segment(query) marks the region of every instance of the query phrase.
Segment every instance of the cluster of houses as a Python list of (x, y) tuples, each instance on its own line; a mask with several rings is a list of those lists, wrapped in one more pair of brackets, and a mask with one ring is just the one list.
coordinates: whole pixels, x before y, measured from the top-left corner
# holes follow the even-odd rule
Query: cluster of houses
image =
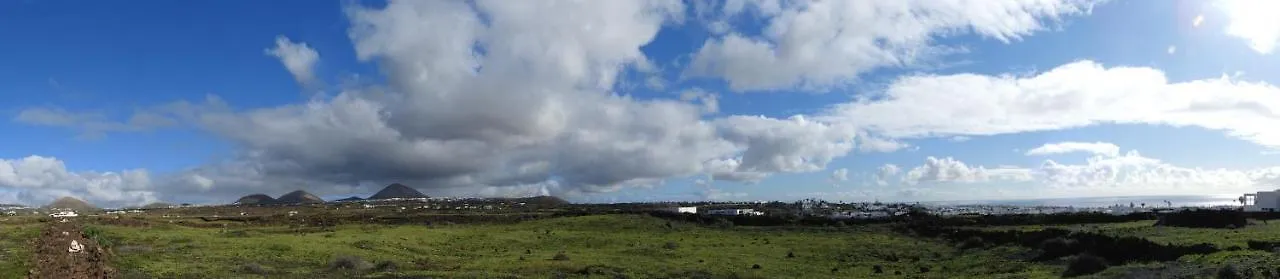
[[(717, 209), (708, 209), (702, 210), (702, 214), (706, 215), (723, 216), (761, 216), (765, 213), (751, 208), (719, 208)], [(699, 209), (695, 206), (679, 206), (677, 207), (671, 207), (663, 209), (669, 212), (692, 214), (699, 214)]]

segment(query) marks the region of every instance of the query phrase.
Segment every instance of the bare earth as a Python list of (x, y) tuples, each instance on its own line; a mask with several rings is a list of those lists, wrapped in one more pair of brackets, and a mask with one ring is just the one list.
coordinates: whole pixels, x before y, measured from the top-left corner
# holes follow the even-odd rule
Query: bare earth
[[(84, 279), (117, 278), (115, 271), (106, 264), (106, 252), (102, 249), (92, 240), (85, 238), (79, 225), (73, 220), (64, 223), (56, 221), (50, 221), (36, 241), (35, 258), (32, 262), (36, 264), (35, 268), (31, 270), (28, 278), (35, 279)], [(74, 253), (68, 251), (73, 240), (79, 242), (83, 247), (82, 251)]]

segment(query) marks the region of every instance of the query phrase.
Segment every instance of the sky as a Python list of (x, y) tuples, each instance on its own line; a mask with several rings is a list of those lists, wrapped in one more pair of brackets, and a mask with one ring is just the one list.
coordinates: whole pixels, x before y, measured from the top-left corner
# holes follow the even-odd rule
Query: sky
[(300, 188), (326, 198), (366, 196), (391, 183), (407, 184), (433, 196), (498, 197), (553, 195), (577, 202), (720, 200), (942, 201), (1149, 195), (1221, 195), (1275, 189), (1280, 176), (1280, 36), (1280, 2), (1265, 0), (1109, 0), (855, 1), (763, 0), (689, 1), (232, 1), (188, 2), (145, 0), (112, 2), (0, 1), (0, 132), (0, 203), (43, 204), (62, 196), (77, 197), (105, 207), (164, 202), (220, 204), (254, 192), (277, 196)]

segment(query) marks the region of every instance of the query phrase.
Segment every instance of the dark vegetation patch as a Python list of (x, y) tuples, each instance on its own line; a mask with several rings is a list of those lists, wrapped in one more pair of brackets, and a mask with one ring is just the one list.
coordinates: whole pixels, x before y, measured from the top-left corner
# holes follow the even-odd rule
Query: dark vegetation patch
[(236, 269), (241, 273), (260, 275), (266, 275), (270, 272), (264, 267), (258, 264), (254, 263), (246, 263), (248, 264), (243, 264)]
[(1033, 259), (1039, 261), (1053, 260), (1066, 255), (1089, 253), (1105, 259), (1109, 264), (1114, 265), (1136, 262), (1159, 261), (1163, 262), (1175, 260), (1184, 255), (1201, 254), (1210, 254), (1221, 250), (1210, 244), (1182, 245), (1156, 243), (1142, 238), (1129, 236), (1118, 237), (1092, 232), (1073, 232), (1068, 230), (1052, 228), (1034, 231), (1007, 230), (1001, 231), (913, 226), (908, 228), (923, 237), (941, 237), (961, 243), (960, 247), (974, 244), (964, 244), (974, 242), (974, 238), (980, 239), (987, 245), (1016, 245), (1043, 250), (1041, 255)]
[(1190, 227), (1188, 228), (1241, 228), (1248, 224), (1246, 213), (1238, 210), (1220, 210), (1196, 209), (1194, 210), (1184, 210), (1160, 215), (1156, 223), (1157, 226)]
[(566, 261), (570, 260), (569, 256), (566, 255), (564, 251), (561, 251), (552, 257), (552, 260), (559, 261)]
[(1105, 259), (1089, 254), (1082, 254), (1072, 258), (1068, 263), (1066, 269), (1061, 276), (1066, 277), (1073, 277), (1087, 275), (1101, 272), (1107, 269), (1108, 265)]
[(372, 267), (368, 262), (357, 256), (343, 255), (335, 258), (330, 264), (330, 268), (336, 270), (346, 270), (355, 271), (366, 270)]

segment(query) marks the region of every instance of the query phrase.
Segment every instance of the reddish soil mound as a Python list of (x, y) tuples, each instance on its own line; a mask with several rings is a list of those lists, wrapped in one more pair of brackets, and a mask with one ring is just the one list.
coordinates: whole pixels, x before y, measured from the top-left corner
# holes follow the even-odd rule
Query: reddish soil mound
[[(38, 279), (81, 279), (114, 278), (118, 277), (115, 271), (107, 265), (107, 253), (93, 241), (84, 237), (78, 225), (71, 221), (64, 223), (51, 221), (36, 241), (35, 269), (31, 270), (29, 278)], [(73, 254), (68, 251), (73, 240), (83, 245), (82, 251)], [(63, 232), (68, 232), (64, 236)]]

